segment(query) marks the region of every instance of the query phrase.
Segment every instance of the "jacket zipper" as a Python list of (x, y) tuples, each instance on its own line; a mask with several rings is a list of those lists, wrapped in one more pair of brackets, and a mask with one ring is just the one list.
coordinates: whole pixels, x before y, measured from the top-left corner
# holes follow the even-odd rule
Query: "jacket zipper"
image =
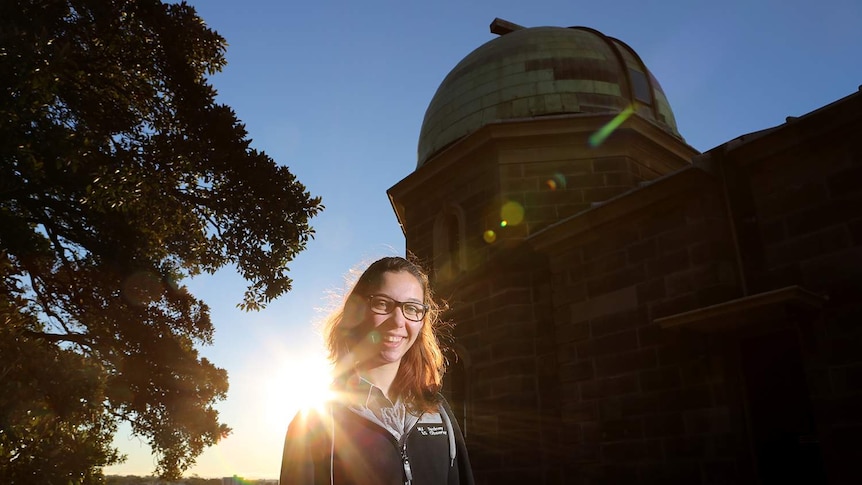
[(412, 472), (406, 449), (407, 446), (406, 439), (401, 448), (401, 456), (406, 479), (405, 485), (410, 485), (412, 482)]
[(412, 471), (407, 451), (407, 445), (409, 437), (415, 429), (424, 414), (423, 412), (410, 429), (403, 435), (399, 441), (401, 458), (404, 470), (404, 475), (406, 479), (405, 485), (411, 485), (413, 480)]

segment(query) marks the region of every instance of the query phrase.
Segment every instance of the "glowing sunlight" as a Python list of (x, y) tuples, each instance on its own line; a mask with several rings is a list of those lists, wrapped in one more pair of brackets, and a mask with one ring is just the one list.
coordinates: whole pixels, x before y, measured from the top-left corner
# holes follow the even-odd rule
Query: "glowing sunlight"
[(315, 352), (310, 352), (303, 354), (284, 357), (279, 365), (275, 367), (271, 373), (265, 376), (261, 384), (264, 389), (266, 417), (265, 422), (283, 424), (282, 429), (286, 428), (296, 411), (303, 409), (313, 409), (321, 407), (329, 395), (329, 385), (331, 378), (331, 366), (323, 354)]

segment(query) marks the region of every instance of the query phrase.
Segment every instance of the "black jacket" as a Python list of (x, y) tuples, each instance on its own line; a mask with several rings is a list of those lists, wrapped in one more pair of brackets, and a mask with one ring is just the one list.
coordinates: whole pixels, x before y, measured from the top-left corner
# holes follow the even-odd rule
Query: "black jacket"
[(463, 436), (449, 406), (441, 397), (441, 423), (431, 423), (420, 420), (399, 442), (391, 433), (339, 403), (330, 403), (325, 411), (298, 413), (289, 426), (284, 447), (279, 485), (318, 485), (327, 484), (350, 485), (405, 485), (473, 485), (473, 478)]

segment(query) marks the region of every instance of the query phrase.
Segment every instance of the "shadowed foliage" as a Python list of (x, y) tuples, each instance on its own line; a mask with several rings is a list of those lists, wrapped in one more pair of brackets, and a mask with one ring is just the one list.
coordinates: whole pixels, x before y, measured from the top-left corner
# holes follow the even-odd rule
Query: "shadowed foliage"
[(198, 355), (198, 347), (212, 342), (213, 330), (207, 306), (179, 284), (184, 278), (232, 265), (250, 284), (238, 306), (255, 311), (291, 288), (288, 265), (314, 234), (308, 221), (323, 208), (287, 168), (252, 148), (246, 130), (229, 107), (217, 103), (207, 77), (224, 67), (225, 40), (207, 27), (191, 6), (148, 0), (10, 0), (0, 4), (0, 394), (0, 483), (99, 483), (102, 467), (122, 460), (110, 443), (118, 423), (124, 420), (152, 446), (158, 458), (157, 474), (167, 479), (179, 477), (203, 450), (230, 432), (213, 407), (227, 392), (227, 373)]

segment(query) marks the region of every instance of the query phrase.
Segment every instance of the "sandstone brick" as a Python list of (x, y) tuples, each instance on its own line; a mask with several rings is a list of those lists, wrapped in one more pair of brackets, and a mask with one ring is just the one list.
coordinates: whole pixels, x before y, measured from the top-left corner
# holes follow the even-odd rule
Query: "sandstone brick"
[(660, 347), (658, 351), (658, 361), (661, 366), (672, 366), (687, 363), (695, 360), (706, 359), (708, 355), (707, 337), (701, 334), (686, 334), (680, 336), (673, 344)]
[(510, 197), (514, 193), (532, 193), (541, 189), (542, 183), (537, 177), (525, 177), (512, 178), (502, 178), (500, 187), (501, 193), (504, 197)]
[(732, 246), (729, 241), (721, 240), (711, 240), (693, 244), (689, 249), (690, 262), (694, 266), (711, 263), (718, 261), (731, 261), (735, 260), (735, 254)]
[(544, 188), (542, 190), (534, 189), (534, 191), (525, 192), (523, 197), (524, 203), (527, 208), (554, 206), (563, 204), (580, 203), (589, 202), (584, 199), (584, 195), (582, 190), (573, 188), (564, 190), (551, 190)]
[(606, 184), (605, 175), (600, 173), (586, 173), (582, 174), (578, 174), (567, 178), (567, 188), (572, 188), (597, 187), (603, 186)]
[(637, 327), (648, 323), (645, 317), (645, 309), (637, 310), (625, 311), (603, 316), (593, 319), (590, 323), (591, 335), (597, 337)]
[(740, 288), (734, 284), (723, 284), (723, 283), (700, 288), (695, 293), (697, 302), (699, 307), (704, 307), (733, 300), (742, 296)]
[(740, 440), (739, 431), (738, 429), (732, 432), (718, 433), (709, 435), (708, 440), (710, 447), (709, 451), (711, 458), (739, 458), (739, 444)]
[(623, 171), (627, 169), (627, 159), (620, 157), (613, 157), (609, 158), (596, 159), (593, 163), (593, 168), (595, 172), (604, 172)]
[(813, 233), (822, 229), (842, 224), (852, 220), (859, 220), (862, 216), (859, 209), (862, 205), (862, 194), (858, 193), (850, 196), (833, 199), (826, 203), (806, 208), (788, 217), (786, 222), (788, 235), (790, 237)]
[(709, 227), (704, 223), (698, 223), (696, 224), (688, 224), (663, 233), (656, 237), (656, 244), (657, 254), (661, 256), (679, 251), (699, 242), (712, 239), (709, 235)]
[(689, 387), (694, 385), (713, 381), (714, 379), (712, 375), (711, 368), (706, 359), (696, 359), (692, 360), (689, 360), (678, 366), (682, 381), (682, 385)]
[(619, 186), (624, 187), (627, 189), (635, 186), (639, 177), (629, 172), (604, 172), (604, 184), (608, 186)]
[[(519, 469), (510, 467), (505, 457), (500, 457), (499, 461), (502, 465), (495, 467), (484, 468), (482, 476), (486, 477), (489, 483), (529, 483), (535, 479), (535, 469), (532, 467)], [(472, 462), (472, 454), (471, 459)]]
[(601, 456), (604, 461), (610, 463), (635, 463), (644, 459), (647, 455), (646, 444), (642, 441), (622, 441), (624, 442), (605, 443), (601, 445)]
[[(838, 162), (836, 158), (831, 158), (826, 154), (821, 152), (817, 157), (808, 154), (796, 153), (790, 157), (779, 157), (765, 162), (751, 172), (751, 185), (754, 192), (765, 196), (774, 193), (784, 191), (788, 187), (801, 186), (823, 177), (824, 171), (828, 171), (827, 164)], [(815, 157), (819, 163), (812, 163)]]
[(655, 438), (673, 436), (681, 436), (685, 430), (684, 422), (681, 413), (666, 413), (651, 415), (644, 418), (644, 433), (647, 438)]
[[(587, 421), (596, 421), (598, 417), (597, 405), (595, 401), (578, 401), (564, 404), (561, 409), (562, 417), (564, 423), (579, 423)], [(565, 433), (570, 437), (566, 439), (571, 443), (576, 442), (582, 442), (581, 438), (579, 433)]]
[(645, 304), (649, 302), (661, 299), (666, 296), (666, 292), (665, 279), (662, 277), (658, 277), (644, 282), (636, 286), (637, 295), (639, 304)]
[(751, 294), (778, 288), (795, 285), (804, 285), (804, 279), (798, 262), (791, 262), (779, 266), (775, 266), (764, 271), (753, 272), (749, 276), (749, 286)]
[(581, 383), (581, 399), (596, 399), (631, 394), (638, 391), (638, 384), (636, 375), (632, 374), (626, 374), (612, 377), (596, 379), (591, 381), (586, 381)]
[(600, 202), (608, 200), (628, 190), (628, 187), (621, 187), (615, 186), (613, 187), (586, 187), (582, 189), (583, 195), (583, 200), (586, 202)]
[(558, 220), (562, 220), (579, 213), (590, 208), (590, 204), (585, 202), (581, 203), (571, 203), (561, 204), (556, 206), (558, 218)]
[(591, 278), (622, 269), (627, 265), (626, 252), (622, 250), (602, 255), (591, 260), (582, 267), (584, 273), (586, 277)]
[(560, 343), (571, 342), (578, 342), (589, 338), (589, 326), (588, 322), (578, 322), (574, 323), (567, 323), (557, 327), (557, 337)]
[(651, 318), (654, 319), (673, 315), (698, 308), (700, 307), (696, 295), (690, 294), (685, 294), (677, 297), (665, 299), (649, 305)]
[(636, 349), (638, 347), (637, 340), (637, 331), (633, 329), (629, 330), (586, 340), (577, 344), (577, 350), (579, 358), (588, 358), (616, 354), (627, 351)]
[(848, 196), (852, 194), (858, 194), (862, 189), (862, 184), (859, 183), (862, 178), (862, 165), (850, 166), (829, 176), (827, 180), (827, 184), (830, 197), (841, 197)]
[(606, 420), (602, 423), (601, 431), (601, 439), (606, 442), (611, 441), (616, 441), (631, 440), (643, 438), (642, 420), (638, 418), (624, 418), (626, 419)]
[(647, 348), (621, 354), (598, 358), (595, 361), (595, 371), (597, 376), (601, 377), (619, 375), (644, 369), (654, 368), (657, 362), (656, 351), (651, 348)]
[(629, 226), (624, 227), (619, 227), (605, 233), (601, 239), (584, 245), (582, 249), (583, 253), (583, 258), (585, 262), (602, 255), (619, 250), (623, 250), (629, 246), (631, 242), (639, 239), (637, 228)]
[(626, 249), (627, 260), (629, 264), (635, 264), (654, 257), (656, 256), (656, 240), (651, 238), (631, 245)]
[[(587, 296), (587, 291), (586, 282), (581, 282), (553, 288), (553, 299), (556, 304), (562, 306), (568, 304), (580, 302), (586, 300)], [(566, 310), (566, 314), (570, 314), (570, 310)], [(569, 320), (571, 318), (567, 315), (565, 319)]]
[(816, 179), (807, 181), (805, 183), (793, 186), (787, 186), (781, 190), (761, 197), (757, 202), (759, 216), (765, 218), (780, 217), (824, 202), (828, 199), (828, 195), (826, 187), (821, 180)]
[(713, 403), (710, 390), (708, 386), (702, 385), (693, 387), (672, 389), (661, 391), (658, 394), (661, 408), (666, 411), (673, 412), (678, 412), (696, 409), (702, 409), (712, 407)]
[(699, 436), (678, 436), (676, 437), (668, 437), (663, 440), (664, 449), (666, 456), (669, 461), (682, 460), (695, 460), (707, 457), (708, 441), (707, 437)]
[(533, 289), (529, 287), (522, 287), (520, 288), (508, 288), (493, 295), (491, 299), (491, 304), (498, 307), (504, 307), (508, 308), (522, 306), (531, 306), (535, 301), (538, 295), (534, 295)]
[(787, 239), (787, 233), (785, 225), (785, 219), (781, 218), (776, 218), (774, 219), (762, 220), (759, 224), (760, 235), (765, 245), (774, 245), (782, 242)]
[(557, 160), (547, 162), (522, 164), (523, 175), (527, 176), (546, 177), (550, 178), (555, 174), (560, 174), (567, 178), (567, 184), (570, 183), (571, 178), (577, 175), (588, 173), (592, 170), (592, 160)]
[(673, 341), (677, 337), (677, 332), (662, 329), (659, 325), (650, 323), (650, 324), (642, 326), (638, 328), (638, 340), (640, 348), (663, 345)]
[[(612, 292), (606, 293), (597, 297), (588, 299), (582, 302), (576, 303), (570, 306), (572, 320), (578, 321), (583, 320), (594, 320), (603, 318), (617, 313), (624, 312), (633, 311), (637, 309), (637, 301), (636, 292), (634, 287), (628, 287)], [(604, 331), (598, 335), (610, 332)]]
[(535, 320), (535, 313), (536, 309), (533, 305), (527, 304), (518, 304), (501, 306), (492, 302), (491, 307), (493, 308), (489, 315), (489, 322), (492, 328), (499, 327), (514, 327), (521, 326), (526, 322), (531, 322)]
[(634, 395), (620, 397), (620, 412), (621, 416), (626, 417), (642, 416), (653, 415), (659, 412), (659, 401), (656, 393), (643, 393)]
[[(501, 176), (509, 178), (515, 178), (527, 176), (533, 176), (538, 174), (532, 173), (525, 174), (524, 170), (525, 168), (525, 164), (504, 164), (499, 166)], [(533, 165), (527, 165), (527, 167), (531, 167)]]
[(639, 265), (638, 266), (628, 267), (624, 269), (587, 280), (587, 292), (589, 297), (595, 297), (609, 292), (641, 283), (645, 280), (645, 272), (643, 266)]
[[(599, 445), (596, 443), (584, 443), (579, 445), (573, 446), (566, 450), (569, 463), (588, 463), (595, 462), (599, 457)], [(520, 483), (530, 483), (535, 480), (535, 476), (531, 476), (528, 480)]]
[(731, 431), (730, 417), (728, 409), (724, 407), (711, 408), (687, 411), (684, 415), (686, 434), (693, 435), (727, 433)]
[(599, 416), (601, 423), (612, 420), (623, 419), (622, 408), (622, 396), (610, 396), (598, 400)]
[(665, 367), (641, 372), (639, 376), (641, 389), (646, 392), (675, 388), (680, 386), (681, 382), (679, 371), (677, 367)]
[(736, 460), (711, 460), (701, 464), (703, 485), (733, 485), (744, 482), (743, 476), (740, 472), (740, 470)]
[[(491, 343), (490, 347), (492, 359), (498, 360), (509, 359), (517, 359), (526, 356), (531, 357), (535, 355), (534, 349), (529, 340), (521, 339), (509, 339), (505, 340), (497, 340)], [(533, 371), (533, 366), (531, 366), (529, 371)]]
[[(615, 463), (615, 464), (604, 466), (602, 472), (602, 483), (611, 484), (632, 483), (636, 483), (637, 479), (637, 467), (632, 464)], [(649, 452), (647, 445), (644, 445), (645, 450)]]
[(591, 360), (585, 360), (581, 361), (562, 364), (559, 369), (559, 374), (560, 382), (575, 382), (593, 378), (594, 376), (593, 365)]
[(597, 420), (593, 422), (580, 423), (581, 435), (583, 442), (595, 443), (599, 443), (600, 429), (600, 424)]
[[(642, 464), (639, 467), (639, 474), (640, 480), (638, 483), (642, 485), (686, 485), (701, 484), (701, 472), (698, 462), (683, 462), (677, 461), (670, 463), (657, 462)], [(656, 446), (657, 449), (662, 449), (662, 446)]]
[(677, 251), (665, 254), (659, 257), (646, 262), (646, 277), (651, 280), (669, 275), (673, 273), (685, 270), (690, 266), (690, 262), (687, 249), (682, 249)]
[(646, 239), (686, 226), (686, 216), (684, 206), (680, 205), (669, 207), (665, 205), (658, 211), (645, 218), (641, 224), (641, 238)]

